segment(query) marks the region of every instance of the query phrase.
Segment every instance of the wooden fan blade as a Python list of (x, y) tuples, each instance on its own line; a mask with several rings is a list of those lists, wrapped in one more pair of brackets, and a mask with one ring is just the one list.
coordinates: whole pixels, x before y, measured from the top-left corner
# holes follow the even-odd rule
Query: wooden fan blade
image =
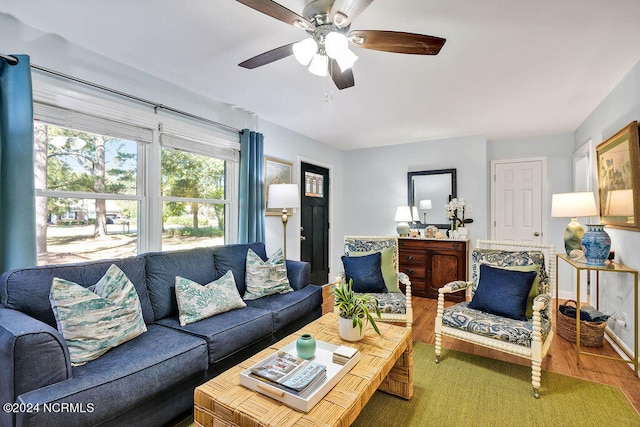
[(248, 69), (252, 69), (271, 63), (289, 56), (293, 54), (293, 50), (292, 46), (296, 43), (291, 43), (271, 50), (244, 61), (237, 65)]
[(312, 29), (313, 25), (306, 19), (285, 7), (271, 0), (237, 0), (238, 2), (262, 13), (284, 22), (302, 29)]
[(329, 14), (330, 20), (337, 26), (341, 28), (347, 26), (365, 9), (371, 4), (373, 0), (335, 0)]
[(372, 30), (355, 30), (348, 33), (348, 39), (353, 46), (369, 49), (397, 53), (427, 55), (437, 55), (440, 51), (447, 39), (432, 36), (410, 33), (390, 31)]
[(353, 71), (350, 68), (343, 72), (341, 70), (335, 59), (330, 58), (330, 66), (329, 71), (333, 81), (336, 85), (336, 87), (340, 90), (355, 86)]

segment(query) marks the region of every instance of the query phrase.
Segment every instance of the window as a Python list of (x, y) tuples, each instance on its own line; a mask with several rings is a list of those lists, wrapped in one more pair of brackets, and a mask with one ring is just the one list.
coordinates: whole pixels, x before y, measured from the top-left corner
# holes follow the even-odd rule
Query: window
[(233, 218), (237, 218), (237, 209), (232, 203), (237, 186), (236, 165), (238, 161), (239, 143), (235, 135), (222, 136), (220, 131), (131, 107), (126, 104), (84, 95), (68, 96), (68, 92), (57, 93), (55, 87), (45, 86), (48, 91), (34, 90), (34, 144), (38, 265), (127, 257), (150, 251), (166, 251), (228, 243), (235, 230)]
[(226, 161), (218, 158), (182, 151), (169, 147), (163, 147), (161, 161), (162, 222), (163, 226), (162, 241), (162, 250), (210, 246), (224, 244), (226, 208)]
[(138, 254), (138, 239), (137, 226), (139, 219), (140, 204), (143, 199), (139, 194), (138, 143), (131, 140), (67, 128), (36, 121), (34, 125), (34, 145), (36, 200), (36, 209), (38, 264), (75, 262), (93, 259), (115, 258)]

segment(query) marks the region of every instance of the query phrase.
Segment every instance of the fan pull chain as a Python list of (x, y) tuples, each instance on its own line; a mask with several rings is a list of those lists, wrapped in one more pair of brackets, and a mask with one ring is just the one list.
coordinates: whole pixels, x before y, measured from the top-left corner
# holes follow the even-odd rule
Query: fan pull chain
[(327, 103), (333, 100), (333, 96), (334, 96), (332, 87), (331, 86), (331, 79), (329, 75), (325, 80), (325, 103)]

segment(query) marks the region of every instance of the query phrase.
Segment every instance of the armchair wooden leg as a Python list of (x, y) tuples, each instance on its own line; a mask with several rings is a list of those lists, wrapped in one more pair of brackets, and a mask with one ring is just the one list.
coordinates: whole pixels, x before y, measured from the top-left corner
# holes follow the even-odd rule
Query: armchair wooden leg
[(436, 319), (435, 320), (435, 363), (439, 363), (441, 354), (442, 346), (442, 335), (441, 331), (442, 327), (442, 322), (444, 307), (444, 294), (439, 292), (438, 298)]
[(541, 383), (541, 362), (534, 360), (532, 362), (532, 376), (533, 394), (536, 399), (540, 397), (539, 391)]

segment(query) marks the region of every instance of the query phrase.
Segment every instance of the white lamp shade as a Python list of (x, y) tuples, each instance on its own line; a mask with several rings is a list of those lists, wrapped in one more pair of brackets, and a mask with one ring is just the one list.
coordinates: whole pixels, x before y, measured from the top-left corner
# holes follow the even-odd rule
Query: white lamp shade
[(286, 209), (293, 208), (300, 208), (300, 201), (298, 184), (273, 184), (268, 186), (268, 198), (267, 207), (270, 208)]
[[(399, 222), (410, 222), (414, 220), (412, 216), (412, 209), (408, 206), (399, 206), (396, 210), (394, 221)], [(417, 218), (417, 209), (413, 206), (414, 213)]]
[(348, 49), (348, 39), (344, 34), (333, 31), (326, 35), (325, 40), (325, 48), (328, 56), (335, 59), (339, 57), (341, 53)]
[(319, 76), (324, 76), (328, 75), (328, 58), (327, 56), (316, 53), (313, 57), (309, 66), (308, 70), (313, 74)]
[(607, 194), (605, 207), (604, 210), (604, 215), (609, 216), (631, 216), (634, 214), (633, 189), (626, 189), (624, 190), (615, 190), (611, 191)]
[(552, 202), (551, 217), (588, 217), (598, 215), (598, 211), (595, 202), (595, 197), (593, 192), (576, 192), (572, 193), (558, 193), (552, 195)]
[(430, 200), (420, 200), (419, 204), (419, 208), (423, 210), (427, 210), (432, 209), (432, 201)]
[(314, 55), (318, 51), (318, 46), (315, 40), (311, 38), (308, 38), (294, 44), (292, 48), (295, 57), (299, 63), (305, 66), (309, 65)]
[(352, 67), (355, 62), (358, 58), (352, 51), (347, 48), (343, 51), (337, 56), (336, 60), (342, 72)]

